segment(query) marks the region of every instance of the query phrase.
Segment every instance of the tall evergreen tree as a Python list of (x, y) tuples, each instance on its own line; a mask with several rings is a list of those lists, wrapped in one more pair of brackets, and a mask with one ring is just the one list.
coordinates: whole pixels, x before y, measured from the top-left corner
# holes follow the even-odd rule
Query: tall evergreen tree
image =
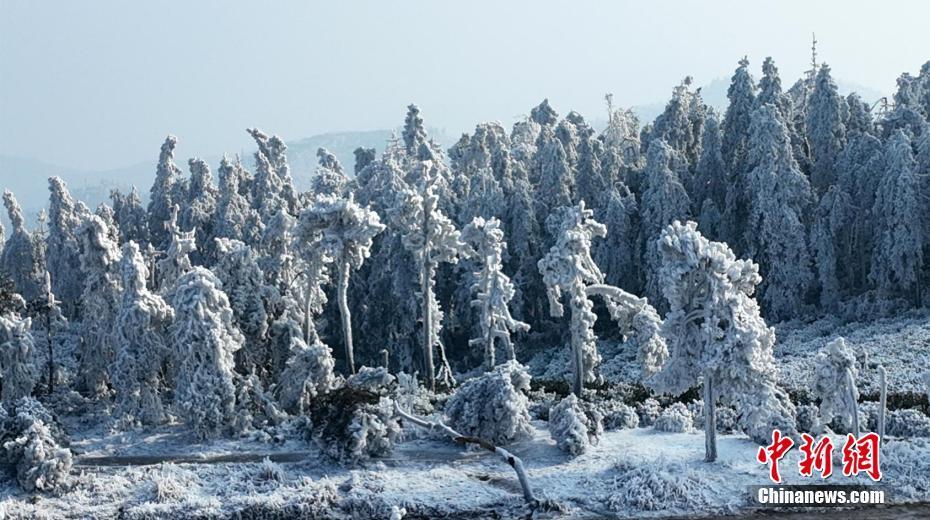
[(847, 109), (845, 99), (839, 95), (828, 65), (823, 64), (818, 71), (815, 83), (808, 104), (806, 116), (806, 131), (812, 158), (811, 183), (814, 188), (821, 193), (836, 181), (836, 161), (846, 142), (846, 128), (844, 122), (847, 116)]
[(745, 175), (750, 171), (749, 156), (749, 138), (753, 112), (757, 106), (754, 81), (748, 70), (749, 61), (743, 57), (733, 76), (728, 92), (729, 103), (723, 123), (721, 150), (722, 156), (727, 169), (726, 197), (723, 212), (722, 234), (726, 242), (737, 251), (742, 251), (744, 230), (748, 215), (748, 206)]
[(60, 299), (64, 313), (69, 317), (76, 316), (83, 287), (80, 263), (80, 243), (76, 233), (83, 216), (71, 196), (63, 180), (58, 177), (50, 177), (49, 181), (50, 197), (47, 245), (47, 265), (52, 277), (52, 290)]
[[(161, 147), (156, 173), (156, 178), (151, 188), (148, 209), (148, 229), (150, 242), (159, 250), (165, 250), (168, 246), (169, 237), (166, 223), (170, 218), (172, 209), (175, 204), (180, 204), (182, 200), (176, 200), (176, 184), (180, 182), (181, 172), (174, 162), (174, 153), (178, 140), (174, 135), (168, 135)], [(60, 292), (56, 290), (56, 295)]]
[(17, 292), (28, 302), (34, 301), (40, 296), (42, 281), (40, 273), (44, 273), (44, 268), (35, 248), (32, 236), (25, 226), (25, 222), (22, 210), (12, 192), (6, 189), (3, 194), (3, 201), (13, 228), (10, 236), (0, 254), (0, 271), (10, 277)]

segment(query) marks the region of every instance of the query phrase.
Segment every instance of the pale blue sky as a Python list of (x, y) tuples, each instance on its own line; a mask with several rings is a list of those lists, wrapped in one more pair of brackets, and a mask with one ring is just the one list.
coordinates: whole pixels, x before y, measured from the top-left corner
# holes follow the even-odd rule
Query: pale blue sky
[(787, 87), (809, 64), (810, 33), (817, 32), (820, 57), (833, 67), (836, 77), (889, 93), (901, 71), (915, 72), (930, 56), (930, 1), (633, 1), (330, 1), (326, 2), (164, 1), (153, 2), (0, 0), (0, 154), (32, 157), (71, 167), (101, 169), (154, 159), (166, 132), (180, 136), (182, 157), (252, 149), (244, 129), (254, 124), (292, 140), (321, 132), (388, 128), (401, 124), (407, 103), (418, 102), (429, 125), (457, 134), (484, 120), (511, 121), (546, 96), (562, 114), (573, 108), (592, 119), (603, 117), (603, 93), (613, 92), (618, 105), (635, 105), (665, 100), (679, 79), (690, 73), (699, 85), (731, 74), (740, 56), (748, 55), (757, 76), (763, 57), (773, 55)]

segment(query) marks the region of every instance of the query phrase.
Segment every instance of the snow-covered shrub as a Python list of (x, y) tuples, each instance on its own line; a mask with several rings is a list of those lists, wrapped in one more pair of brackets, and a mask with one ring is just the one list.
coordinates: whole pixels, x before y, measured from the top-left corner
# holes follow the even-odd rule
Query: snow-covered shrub
[(276, 402), (266, 391), (262, 382), (256, 374), (252, 373), (247, 376), (235, 375), (234, 379), (236, 388), (236, 401), (235, 405), (236, 415), (232, 423), (232, 430), (239, 433), (259, 432), (267, 439), (266, 429), (280, 424), (286, 419), (286, 414), (280, 410)]
[(283, 409), (289, 413), (297, 415), (305, 413), (316, 396), (327, 392), (335, 386), (336, 380), (333, 372), (334, 366), (334, 360), (329, 347), (318, 341), (309, 347), (301, 337), (292, 337), (290, 358), (281, 374), (279, 383), (277, 387), (279, 401)]
[(734, 408), (722, 406), (717, 408), (716, 412), (717, 422), (717, 432), (728, 434), (736, 432), (740, 430), (739, 423), (739, 417)]
[(24, 397), (0, 413), (0, 453), (4, 462), (15, 466), (16, 480), (25, 491), (57, 491), (67, 484), (72, 462), (72, 455), (70, 449), (61, 446), (62, 436), (54, 418), (40, 403), (29, 397)]
[(38, 372), (33, 362), (33, 339), (30, 331), (31, 323), (30, 318), (21, 318), (15, 314), (0, 315), (0, 389), (3, 403), (11, 403), (23, 397), (31, 395), (38, 378)]
[(856, 387), (855, 380), (858, 374), (855, 356), (843, 337), (839, 337), (828, 343), (816, 356), (812, 392), (812, 396), (820, 400), (820, 415), (825, 423), (829, 423), (838, 417), (842, 429), (849, 431), (853, 424), (852, 414), (856, 412), (859, 393)]
[(549, 427), (550, 433), (560, 449), (574, 455), (580, 455), (587, 451), (590, 446), (597, 443), (598, 438), (603, 432), (603, 426), (601, 414), (592, 407), (580, 401), (574, 394), (570, 394), (549, 411)]
[(859, 407), (859, 421), (862, 428), (867, 431), (878, 432), (879, 403), (872, 401), (868, 401), (860, 404)]
[(541, 387), (540, 389), (527, 391), (527, 395), (530, 402), (529, 409), (530, 416), (535, 419), (548, 421), (550, 409), (561, 400), (557, 393), (544, 391)]
[(530, 387), (530, 376), (524, 367), (515, 361), (509, 361), (478, 377), (467, 381), (458, 388), (446, 404), (445, 414), (451, 427), (463, 434), (478, 437), (497, 445), (502, 445), (530, 434), (528, 399), (525, 393)]
[(383, 367), (374, 367), (362, 366), (357, 373), (351, 376), (346, 381), (346, 386), (357, 390), (361, 390), (379, 394), (383, 394), (386, 389), (394, 382), (395, 378)]
[(691, 414), (693, 421), (696, 423), (703, 421), (704, 411), (703, 400), (694, 400), (686, 405), (688, 410)]
[(633, 408), (623, 403), (614, 403), (605, 411), (603, 423), (606, 430), (632, 429), (638, 427), (639, 423), (639, 416)]
[(283, 468), (278, 464), (271, 461), (269, 457), (265, 457), (259, 467), (256, 476), (257, 479), (261, 481), (276, 482), (283, 482), (285, 479), (285, 474)]
[(887, 435), (899, 437), (930, 437), (930, 417), (915, 409), (904, 409), (893, 411), (887, 415)]
[(397, 384), (394, 397), (401, 409), (417, 415), (428, 415), (432, 413), (434, 409), (431, 399), (431, 393), (424, 387), (419, 382), (415, 376), (401, 372), (396, 374)]
[(662, 410), (659, 402), (652, 398), (648, 398), (636, 406), (636, 411), (639, 417), (639, 425), (645, 427), (649, 427), (654, 425)]
[(327, 455), (343, 464), (354, 464), (376, 456), (380, 456), (390, 452), (401, 429), (394, 415), (394, 401), (389, 397), (364, 389), (360, 389), (348, 385), (319, 396), (311, 402), (308, 417), (304, 425), (306, 437), (313, 442)]
[(668, 511), (684, 508), (698, 510), (712, 502), (708, 494), (709, 483), (706, 472), (699, 472), (681, 463), (668, 464), (661, 461), (654, 463), (643, 461), (622, 461), (615, 466), (611, 491), (605, 501), (611, 510), (626, 515), (631, 511)]
[(805, 432), (813, 435), (817, 435), (824, 432), (824, 426), (820, 416), (820, 410), (816, 405), (803, 404), (796, 407), (795, 418), (797, 426), (799, 432)]
[(691, 431), (693, 427), (693, 419), (691, 413), (683, 403), (675, 402), (661, 412), (654, 425), (655, 429), (659, 431), (668, 432), (683, 433)]

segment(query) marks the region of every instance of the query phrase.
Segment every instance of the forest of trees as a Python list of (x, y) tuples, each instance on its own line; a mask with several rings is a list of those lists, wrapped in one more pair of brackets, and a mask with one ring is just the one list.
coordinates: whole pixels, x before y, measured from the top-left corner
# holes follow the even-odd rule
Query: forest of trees
[[(893, 98), (873, 105), (854, 94), (840, 96), (828, 65), (818, 64), (786, 90), (771, 59), (764, 60), (758, 79), (744, 58), (734, 72), (724, 114), (705, 104), (688, 77), (675, 89), (663, 113), (643, 128), (632, 111), (617, 109), (607, 95), (608, 125), (599, 133), (576, 112), (560, 116), (546, 99), (508, 131), (499, 123), (482, 123), (446, 151), (429, 139), (418, 107), (409, 105), (401, 134), (381, 151), (359, 148), (351, 172), (323, 148), (311, 191), (302, 193), (294, 188), (283, 139), (256, 129), (248, 130), (257, 145), (252, 172), (237, 156), (222, 159), (215, 179), (208, 163), (193, 157), (185, 174), (175, 161), (176, 137), (164, 141), (146, 206), (138, 191), (111, 193), (111, 203), (92, 209), (73, 198), (61, 178), (49, 178), (50, 204), (31, 231), (12, 192), (2, 197), (12, 223), (0, 257), (0, 313), (15, 317), (17, 328), (73, 329), (79, 336), (76, 372), (66, 379), (87, 396), (114, 395), (119, 415), (132, 424), (155, 424), (163, 419), (167, 386), (194, 428), (208, 436), (227, 424), (251, 420), (238, 403), (259, 403), (271, 388), (284, 408), (294, 413), (309, 406), (308, 398), (331, 388), (333, 368), (347, 376), (387, 361), (390, 372), (417, 373), (428, 387), (452, 387), (456, 373), (502, 364), (571, 342), (578, 380), (592, 381), (598, 360), (595, 338), (636, 336), (646, 368), (658, 369), (668, 354), (658, 336), (661, 317), (684, 320), (688, 307), (669, 259), (685, 264), (695, 255), (742, 272), (719, 290), (719, 298), (756, 299), (768, 323), (834, 314), (862, 317), (927, 303), (930, 199), (924, 189), (930, 177), (930, 61), (916, 75), (902, 74)], [(25, 393), (4, 377), (1, 397)], [(709, 254), (705, 238), (730, 247)], [(49, 386), (61, 378), (35, 366)], [(673, 350), (671, 361), (704, 354)], [(734, 258), (750, 259), (759, 266), (756, 273)], [(608, 328), (607, 315), (629, 327)], [(770, 351), (774, 338), (760, 338)]]

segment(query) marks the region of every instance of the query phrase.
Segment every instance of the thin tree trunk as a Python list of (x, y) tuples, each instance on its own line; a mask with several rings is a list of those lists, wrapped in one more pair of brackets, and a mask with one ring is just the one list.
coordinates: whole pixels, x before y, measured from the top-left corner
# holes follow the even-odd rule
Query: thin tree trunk
[(347, 302), (347, 293), (350, 271), (350, 267), (347, 261), (343, 261), (339, 267), (340, 271), (339, 273), (340, 277), (337, 292), (338, 301), (342, 323), (347, 362), (350, 374), (355, 374), (354, 352), (353, 348), (352, 337), (351, 314)]
[(395, 409), (396, 415), (418, 426), (432, 430), (438, 429), (450, 437), (457, 443), (466, 444), (474, 444), (499, 455), (514, 469), (521, 487), (524, 499), (529, 506), (535, 509), (538, 503), (529, 482), (522, 460), (508, 451), (485, 440), (474, 437), (464, 436), (438, 420), (430, 421), (414, 416), (404, 411), (395, 402)]
[(381, 350), (382, 358), (382, 366), (387, 370), (389, 370), (389, 352), (386, 348)]
[(717, 457), (716, 428), (716, 398), (714, 393), (713, 378), (709, 373), (705, 375), (703, 385), (704, 395), (705, 435), (705, 462), (714, 462)]
[[(582, 397), (583, 386), (584, 380), (584, 356), (582, 348), (581, 341), (575, 338), (573, 333), (572, 343), (573, 357), (574, 361), (573, 366), (573, 392), (580, 400)], [(572, 321), (578, 319), (576, 310), (572, 308)], [(579, 327), (573, 324), (572, 329), (575, 330)]]
[(51, 326), (51, 309), (46, 309), (46, 335), (48, 351), (48, 392), (50, 396), (54, 390), (54, 367), (53, 350)]
[(306, 296), (305, 305), (304, 328), (304, 339), (306, 344), (309, 345), (313, 343), (311, 340), (312, 317), (311, 304), (311, 289), (308, 285)]
[(880, 387), (880, 397), (878, 421), (878, 432), (880, 440), (884, 439), (885, 433), (885, 424), (887, 400), (886, 371), (884, 367), (881, 364), (878, 368)]
[(851, 370), (847, 369), (846, 372), (847, 399), (849, 404), (849, 411), (852, 421), (853, 434), (858, 438), (860, 434), (860, 429), (858, 413), (858, 404), (854, 394), (854, 390), (855, 382), (853, 378)]
[(421, 273), (421, 286), (423, 306), (423, 351), (424, 367), (428, 387), (432, 391), (436, 391), (435, 375), (435, 371), (432, 348), (432, 289), (431, 284), (432, 272), (432, 268), (426, 256), (425, 255)]

